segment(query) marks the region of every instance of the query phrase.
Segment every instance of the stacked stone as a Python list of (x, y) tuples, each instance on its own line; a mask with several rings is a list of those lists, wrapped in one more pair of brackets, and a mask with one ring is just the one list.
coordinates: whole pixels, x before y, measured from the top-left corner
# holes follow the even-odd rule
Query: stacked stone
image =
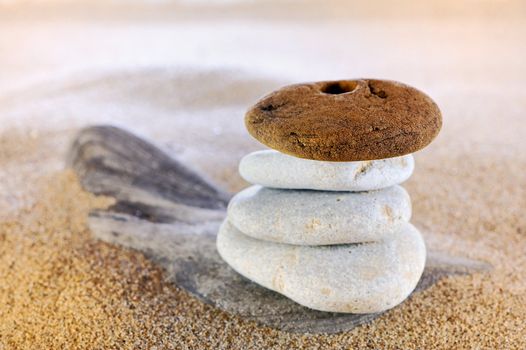
[(440, 111), (434, 102), (422, 92), (401, 83), (375, 80), (354, 80), (293, 85), (274, 92), (257, 103), (246, 115), (247, 128), (254, 137), (274, 150), (253, 152), (242, 159), (239, 169), (241, 176), (253, 185), (234, 196), (229, 204), (227, 217), (218, 234), (217, 245), (220, 255), (237, 272), (260, 285), (280, 293), (307, 307), (322, 311), (360, 313), (381, 312), (402, 302), (416, 287), (425, 266), (426, 249), (419, 231), (410, 223), (411, 203), (409, 195), (399, 184), (410, 177), (414, 168), (413, 152), (427, 145), (437, 134), (441, 125)]

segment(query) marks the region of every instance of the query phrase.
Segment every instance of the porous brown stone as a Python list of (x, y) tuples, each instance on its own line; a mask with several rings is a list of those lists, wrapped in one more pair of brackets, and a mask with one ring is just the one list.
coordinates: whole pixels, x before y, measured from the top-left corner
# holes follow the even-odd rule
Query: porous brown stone
[(248, 110), (245, 117), (245, 124), (250, 134), (266, 146), (296, 157), (327, 161), (351, 161), (381, 159), (405, 155), (422, 149), (434, 139), (440, 130), (442, 123), (441, 113), (435, 102), (424, 93), (410, 86), (394, 81), (366, 79), (352, 80), (328, 81), (290, 85), (282, 88), (264, 97)]

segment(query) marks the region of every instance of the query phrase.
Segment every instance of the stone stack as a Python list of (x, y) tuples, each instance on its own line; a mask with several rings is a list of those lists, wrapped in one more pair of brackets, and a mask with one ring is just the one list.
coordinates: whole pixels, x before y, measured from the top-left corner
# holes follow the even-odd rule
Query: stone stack
[(242, 159), (239, 169), (241, 176), (253, 185), (234, 196), (229, 204), (227, 218), (218, 232), (217, 247), (222, 258), (237, 272), (260, 285), (280, 293), (307, 307), (322, 311), (360, 313), (381, 312), (402, 302), (417, 285), (425, 265), (426, 249), (419, 231), (410, 223), (411, 203), (409, 195), (399, 184), (410, 177), (414, 168), (413, 152), (427, 145), (437, 134), (441, 125), (440, 112), (432, 100), (420, 91), (397, 82), (372, 80), (354, 80), (293, 85), (279, 90), (265, 97), (246, 113), (247, 128), (255, 138), (274, 149), (251, 153)]

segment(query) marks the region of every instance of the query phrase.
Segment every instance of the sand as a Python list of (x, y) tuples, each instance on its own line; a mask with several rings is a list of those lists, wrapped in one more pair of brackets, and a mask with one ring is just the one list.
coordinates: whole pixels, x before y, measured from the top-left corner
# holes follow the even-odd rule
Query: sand
[[(255, 349), (259, 348), (480, 349), (526, 349), (526, 215), (526, 140), (526, 90), (522, 89), (526, 74), (525, 21), (515, 12), (514, 19), (477, 17), (466, 20), (450, 17), (426, 20), (382, 20), (299, 24), (273, 23), (214, 22), (215, 42), (209, 42), (209, 30), (198, 24), (122, 20), (118, 22), (8, 21), (1, 22), (0, 51), (7, 53), (0, 56), (0, 215), (0, 349), (47, 348), (94, 348)], [(204, 304), (163, 280), (163, 272), (138, 253), (94, 240), (85, 223), (90, 208), (106, 206), (110, 200), (83, 193), (74, 175), (63, 166), (63, 156), (75, 131), (83, 125), (104, 122), (124, 126), (147, 137), (233, 192), (247, 185), (237, 174), (236, 166), (241, 156), (262, 146), (251, 140), (242, 125), (243, 111), (262, 94), (292, 81), (352, 77), (356, 75), (399, 79), (423, 89), (436, 99), (444, 114), (444, 128), (434, 143), (416, 155), (415, 175), (405, 185), (413, 200), (413, 223), (422, 231), (428, 248), (486, 261), (495, 266), (491, 273), (449, 278), (415, 296), (370, 324), (338, 335), (297, 335), (263, 328)], [(148, 49), (138, 51), (136, 44)]]
[[(36, 184), (35, 190), (26, 193), (28, 205), (5, 218), (0, 224), (0, 275), (3, 281), (0, 290), (0, 343), (6, 348), (150, 348), (247, 348), (335, 347), (344, 348), (356, 346), (375, 349), (470, 348), (522, 349), (526, 346), (525, 332), (526, 296), (522, 272), (525, 267), (524, 218), (508, 209), (524, 209), (523, 190), (497, 193), (494, 199), (504, 210), (476, 199), (478, 188), (489, 189), (492, 181), (521, 181), (519, 170), (526, 162), (523, 156), (516, 169), (501, 160), (498, 167), (485, 160), (458, 162), (452, 181), (459, 177), (464, 179), (445, 186), (437, 178), (445, 177), (422, 158), (420, 164), (424, 171), (419, 171), (408, 187), (411, 192), (419, 195), (415, 200), (415, 218), (419, 227), (423, 228), (429, 246), (449, 246), (450, 251), (491, 262), (496, 268), (489, 274), (449, 278), (428, 290), (417, 295), (371, 324), (337, 335), (295, 335), (260, 327), (203, 304), (179, 289), (163, 281), (163, 273), (139, 253), (112, 246), (95, 240), (90, 234), (85, 221), (89, 209), (111, 204), (111, 199), (94, 197), (82, 191), (73, 173), (67, 170), (41, 175), (22, 170), (20, 175)], [(15, 160), (19, 163), (33, 162), (46, 147), (45, 135), (34, 139), (12, 132), (2, 137), (0, 143), (18, 146), (5, 146), (2, 161), (4, 167)], [(451, 189), (458, 196), (472, 199), (473, 206), (464, 208), (451, 200)], [(492, 169), (477, 186), (467, 186), (471, 181), (480, 180), (478, 174), (488, 167)], [(10, 154), (24, 149), (24, 156)], [(477, 217), (470, 217), (473, 207), (477, 210)]]

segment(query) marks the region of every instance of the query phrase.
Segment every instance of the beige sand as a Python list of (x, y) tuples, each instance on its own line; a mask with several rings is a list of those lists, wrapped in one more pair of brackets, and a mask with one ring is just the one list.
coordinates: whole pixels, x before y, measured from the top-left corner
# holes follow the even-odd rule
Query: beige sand
[[(416, 224), (424, 231), (428, 245), (491, 262), (496, 268), (490, 274), (451, 278), (414, 297), (376, 322), (353, 331), (331, 336), (293, 335), (258, 327), (205, 305), (163, 281), (161, 272), (138, 253), (124, 250), (94, 240), (86, 229), (85, 218), (89, 208), (108, 204), (109, 200), (96, 200), (81, 191), (73, 174), (66, 171), (44, 176), (34, 173), (34, 165), (46, 150), (46, 136), (33, 138), (11, 132), (0, 139), (4, 152), (1, 165), (5, 169), (16, 163), (17, 175), (9, 189), (21, 188), (26, 181), (38, 184), (36, 190), (1, 196), (4, 207), (15, 197), (31, 204), (4, 219), (0, 225), (0, 274), (3, 282), (0, 289), (0, 343), (7, 348), (41, 347), (142, 348), (161, 345), (171, 348), (243, 348), (332, 345), (338, 348), (354, 345), (375, 348), (479, 348), (520, 349), (526, 346), (524, 335), (526, 306), (525, 287), (522, 271), (526, 268), (524, 231), (525, 219), (519, 212), (525, 209), (522, 169), (526, 166), (524, 156), (518, 153), (506, 160), (472, 156), (459, 159), (451, 152), (441, 155), (438, 149), (418, 158), (419, 170), (407, 186), (414, 198)], [(447, 171), (436, 164), (451, 164), (452, 170)]]
[[(114, 24), (100, 24), (111, 36), (94, 25), (59, 23), (0, 23), (12, 36), (0, 36), (0, 47), (10, 54), (0, 56), (0, 74), (6, 72), (0, 88), (0, 348), (122, 348), (227, 349), (316, 347), (390, 349), (526, 349), (526, 215), (526, 136), (525, 41), (526, 26), (523, 20), (445, 19), (420, 22), (390, 21), (370, 23), (312, 24), (300, 34), (288, 34), (291, 41), (318, 30), (317, 51), (298, 43), (292, 54), (255, 57), (272, 48), (283, 49), (287, 44), (276, 39), (277, 33), (261, 24), (253, 24), (267, 30), (255, 47), (249, 34), (241, 33), (235, 46), (228, 39), (239, 27), (217, 23), (217, 45), (202, 51), (226, 64), (247, 68), (247, 58), (262, 70), (259, 75), (225, 70), (209, 72), (203, 68), (181, 69), (191, 54), (165, 49), (192, 26), (159, 26), (134, 22), (124, 29)], [(291, 74), (282, 80), (326, 78), (336, 75), (371, 75), (404, 80), (428, 92), (436, 99), (444, 112), (444, 128), (435, 143), (416, 155), (416, 172), (405, 186), (413, 198), (415, 225), (422, 230), (428, 247), (490, 262), (495, 269), (489, 274), (450, 278), (417, 295), (369, 325), (338, 335), (295, 335), (259, 327), (208, 306), (163, 281), (163, 273), (140, 254), (93, 240), (84, 222), (89, 208), (103, 206), (109, 201), (82, 193), (72, 173), (60, 169), (68, 142), (76, 127), (93, 122), (110, 122), (127, 126), (154, 140), (232, 191), (246, 186), (236, 173), (236, 164), (244, 153), (260, 147), (248, 137), (241, 123), (244, 108), (260, 94), (282, 84), (264, 69), (271, 58), (283, 63)], [(303, 52), (326, 66), (302, 62), (295, 56)], [(17, 46), (15, 38), (45, 46), (51, 51), (41, 50), (38, 45)], [(235, 60), (243, 45), (253, 48), (241, 60)], [(134, 41), (149, 48), (137, 56)], [(118, 60), (135, 54), (129, 65)], [(349, 45), (341, 49), (342, 38), (349, 38)], [(196, 27), (196, 41), (205, 40)], [(169, 60), (177, 60), (182, 66), (170, 65)]]

